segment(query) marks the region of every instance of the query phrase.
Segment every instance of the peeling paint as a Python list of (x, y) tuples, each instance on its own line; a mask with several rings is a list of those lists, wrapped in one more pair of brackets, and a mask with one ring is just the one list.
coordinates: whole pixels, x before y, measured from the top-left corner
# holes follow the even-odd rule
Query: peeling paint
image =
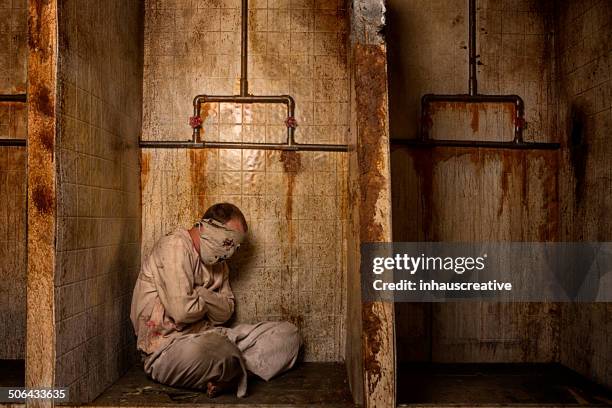
[(363, 323), (362, 328), (365, 340), (364, 348), (366, 351), (364, 355), (364, 367), (369, 378), (368, 389), (370, 393), (374, 392), (380, 380), (382, 368), (381, 363), (377, 358), (382, 349), (382, 342), (380, 332), (383, 322), (373, 310), (375, 306), (372, 302), (367, 302), (362, 305), (362, 319)]
[[(389, 192), (389, 163), (386, 61), (386, 52), (384, 46), (355, 44), (353, 52), (355, 69), (354, 76), (357, 140), (356, 147), (359, 193), (359, 239), (360, 243), (373, 242), (386, 242), (391, 240), (391, 231), (390, 220), (391, 202)], [(363, 345), (364, 383), (367, 390), (366, 406), (370, 407), (395, 405), (395, 381), (393, 335), (394, 326), (392, 305), (376, 302), (362, 304)]]
[(355, 49), (355, 60), (358, 61), (355, 79), (355, 87), (360, 90), (356, 96), (356, 108), (360, 116), (358, 120), (359, 136), (357, 154), (361, 176), (359, 180), (361, 193), (361, 207), (360, 211), (361, 223), (361, 242), (379, 242), (387, 240), (381, 223), (372, 223), (372, 216), (377, 213), (377, 203), (381, 190), (388, 184), (388, 178), (383, 172), (385, 156), (383, 148), (384, 144), (380, 137), (387, 134), (386, 83), (386, 76), (380, 74), (386, 72), (386, 58), (383, 48), (376, 46), (365, 46), (357, 45)]
[[(57, 1), (47, 0), (29, 0), (28, 5), (28, 122), (28, 148), (27, 161), (28, 165), (27, 178), (28, 182), (27, 287), (27, 312), (26, 387), (54, 387), (55, 367), (54, 283), (56, 228), (55, 197), (56, 169), (53, 158), (54, 142), (56, 128), (55, 93), (57, 65), (56, 44), (57, 22)], [(35, 402), (28, 405), (39, 406)]]

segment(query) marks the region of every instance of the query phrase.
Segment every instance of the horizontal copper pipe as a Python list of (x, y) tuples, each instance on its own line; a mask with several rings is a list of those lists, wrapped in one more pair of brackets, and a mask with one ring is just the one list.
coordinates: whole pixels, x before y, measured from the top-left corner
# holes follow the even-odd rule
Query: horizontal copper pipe
[(0, 102), (27, 102), (27, 95), (25, 94), (0, 94)]
[(391, 139), (391, 144), (394, 145), (418, 148), (451, 147), (476, 148), (518, 149), (521, 150), (555, 150), (560, 148), (560, 143), (529, 142), (520, 142), (510, 141), (506, 142), (496, 141), (453, 140), (444, 140), (430, 139), (426, 140), (416, 139)]
[(184, 148), (189, 149), (217, 148), (236, 149), (283, 150), (288, 151), (311, 151), (334, 152), (348, 152), (348, 145), (332, 144), (305, 144), (295, 143), (291, 145), (284, 143), (279, 144), (269, 143), (253, 143), (231, 142), (204, 142), (182, 141), (171, 142), (169, 141), (140, 141), (140, 148), (147, 148), (178, 149)]
[[(287, 105), (287, 118), (293, 118), (295, 113), (295, 101), (291, 96), (287, 95), (270, 96), (240, 95), (198, 95), (193, 99), (194, 116), (199, 118), (201, 114), (201, 105), (205, 103), (230, 103), (253, 104), (274, 104), (278, 103)], [(287, 144), (290, 146), (294, 144), (294, 133), (295, 129), (292, 127), (287, 127)], [(195, 143), (200, 141), (200, 134), (201, 126), (194, 126), (191, 140)]]
[(3, 138), (1, 139), (0, 140), (0, 147), (25, 147), (27, 143), (25, 139), (13, 139)]
[(294, 109), (295, 103), (292, 97), (288, 95), (280, 95), (276, 96), (272, 95), (248, 95), (244, 96), (240, 95), (206, 95), (202, 94), (195, 97), (193, 103), (195, 108), (198, 104), (217, 102), (226, 103), (230, 103), (232, 102), (245, 104), (254, 103), (266, 103), (270, 104), (275, 103), (280, 103), (288, 105), (290, 109)]

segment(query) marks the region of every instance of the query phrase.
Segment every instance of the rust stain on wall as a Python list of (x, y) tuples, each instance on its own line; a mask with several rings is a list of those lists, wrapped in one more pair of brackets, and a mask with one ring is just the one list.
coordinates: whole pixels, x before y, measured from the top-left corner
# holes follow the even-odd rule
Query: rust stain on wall
[[(40, 142), (43, 149), (50, 153), (54, 152), (55, 137), (53, 129), (44, 128), (40, 130), (39, 135)], [(53, 156), (51, 153), (51, 160), (53, 160)]]
[[(436, 219), (436, 204), (433, 198), (435, 185), (435, 180), (434, 175), (438, 165), (458, 156), (455, 148), (438, 147), (434, 149), (405, 149), (406, 153), (411, 157), (414, 169), (419, 181), (420, 196), (419, 197), (420, 203), (419, 207), (422, 211), (420, 215), (423, 225), (424, 241), (438, 241), (439, 237)], [(462, 153), (464, 155), (469, 155), (471, 162), (478, 163), (478, 154), (473, 151), (467, 151)]]
[[(480, 117), (479, 111), (480, 107), (479, 104), (469, 104), (471, 105), (469, 108), (471, 112), (471, 120), (470, 124), (471, 128), (474, 133), (477, 133), (479, 129), (479, 115)], [(483, 104), (483, 110), (486, 111), (487, 109), (485, 104)]]
[(47, 186), (43, 185), (35, 185), (32, 190), (32, 200), (35, 208), (41, 213), (45, 214), (49, 214), (53, 213), (54, 205), (55, 201), (54, 194), (51, 188)]
[(147, 185), (150, 171), (150, 163), (151, 153), (142, 151), (140, 156), (141, 158), (141, 191), (143, 191)]
[(285, 217), (289, 222), (289, 238), (291, 242), (294, 237), (291, 229), (293, 214), (293, 197), (295, 185), (295, 178), (298, 172), (300, 172), (302, 168), (301, 157), (298, 152), (286, 151), (281, 151), (280, 158), (284, 171), (288, 178), (286, 196), (286, 201), (285, 205), (286, 211)]
[[(213, 105), (210, 103), (204, 103), (201, 108), (201, 112), (200, 116), (201, 116), (203, 123), (213, 112)], [(200, 134), (203, 135), (204, 133), (204, 128), (202, 128)]]
[(428, 149), (404, 149), (411, 158), (415, 172), (417, 175), (419, 182), (420, 195), (419, 196), (419, 206), (422, 210), (421, 217), (423, 225), (424, 241), (431, 241), (436, 239), (436, 233), (432, 221), (434, 217), (434, 208), (432, 196), (433, 194), (433, 183), (434, 161), (432, 154), (432, 150)]
[(283, 304), (281, 302), (280, 307), (282, 318), (284, 320), (286, 320), (294, 324), (300, 331), (304, 326), (304, 316), (300, 314), (293, 312)]
[[(539, 208), (544, 216), (535, 217), (539, 222), (537, 237), (522, 237), (526, 239), (535, 239), (543, 241), (556, 240), (558, 235), (558, 213), (559, 209), (558, 198), (558, 173), (559, 169), (558, 152), (554, 151), (532, 151), (528, 152), (514, 151), (501, 151), (497, 152), (491, 151), (489, 154), (499, 158), (502, 164), (501, 185), (502, 193), (498, 209), (498, 216), (502, 214), (505, 203), (510, 206), (519, 194), (524, 216), (529, 218), (529, 207), (528, 202), (533, 188), (541, 188), (542, 201)], [(511, 192), (510, 178), (518, 179), (520, 188)], [(533, 166), (538, 166), (537, 181), (528, 171)]]
[(503, 212), (505, 204), (516, 194), (520, 194), (523, 205), (525, 204), (527, 184), (525, 177), (521, 177), (522, 183), (522, 191), (510, 191), (510, 180), (516, 172), (518, 170), (527, 171), (519, 151), (499, 151), (489, 150), (488, 155), (495, 157), (499, 160), (501, 160), (502, 166), (500, 183), (502, 192), (498, 208), (497, 215), (501, 216)]
[(503, 103), (505, 104), (501, 104), (502, 108), (507, 116), (510, 122), (517, 126), (517, 125), (524, 126), (524, 123), (518, 123), (517, 112), (516, 106), (513, 104), (509, 104)]
[(510, 123), (516, 124), (516, 107), (511, 103), (500, 103), (470, 102), (454, 102), (434, 101), (429, 104), (421, 120), (423, 125), (430, 128), (433, 124), (433, 116), (437, 113), (444, 111), (463, 112), (469, 112), (471, 117), (470, 122), (470, 127), (475, 134), (479, 131), (480, 121), (480, 116), (481, 112), (489, 112), (492, 106), (501, 106)]
[(206, 194), (206, 185), (207, 181), (206, 177), (207, 155), (207, 151), (203, 149), (191, 149), (188, 151), (190, 166), (190, 176), (192, 193), (197, 197), (197, 200), (200, 210), (204, 210)]
[(559, 182), (558, 178), (559, 170), (559, 151), (534, 151), (529, 153), (528, 163), (539, 163), (537, 178), (541, 181), (540, 185), (542, 189), (542, 201), (540, 205), (540, 209), (544, 214), (544, 218), (539, 217), (540, 221), (537, 239), (540, 241), (554, 241), (558, 240), (559, 232)]
[(54, 103), (48, 87), (44, 86), (40, 86), (36, 91), (36, 94), (34, 94), (30, 101), (35, 104), (35, 108), (42, 114), (50, 117), (54, 115)]
[[(498, 156), (502, 162), (502, 177), (501, 181), (502, 189), (502, 194), (498, 211), (499, 216), (503, 210), (503, 205), (505, 201), (519, 195), (521, 199), (521, 204), (526, 210), (529, 191), (529, 184), (528, 165), (526, 160), (527, 156), (527, 152), (516, 151), (512, 150), (506, 151), (495, 151), (491, 150), (491, 154)], [(509, 177), (520, 177), (520, 190), (510, 191)]]

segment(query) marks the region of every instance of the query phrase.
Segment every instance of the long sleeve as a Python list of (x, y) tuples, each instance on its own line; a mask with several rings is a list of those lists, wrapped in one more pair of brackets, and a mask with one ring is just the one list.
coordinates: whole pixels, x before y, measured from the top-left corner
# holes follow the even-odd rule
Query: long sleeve
[(177, 242), (170, 245), (163, 245), (158, 248), (155, 261), (154, 278), (160, 300), (167, 314), (178, 324), (188, 324), (196, 322), (207, 316), (213, 324), (221, 324), (230, 318), (234, 310), (234, 300), (229, 284), (228, 274), (223, 271), (223, 280), (219, 292), (200, 286), (196, 287), (193, 274), (194, 266), (190, 257), (190, 248)]
[(234, 312), (235, 302), (234, 297), (229, 282), (229, 269), (226, 263), (224, 262), (218, 266), (223, 268), (221, 285), (218, 291), (212, 290), (203, 286), (198, 287), (198, 292), (201, 298), (205, 300), (207, 308), (207, 315), (209, 320), (215, 325), (223, 324), (230, 319)]
[(167, 314), (178, 324), (187, 324), (195, 322), (203, 318), (206, 313), (206, 302), (194, 288), (193, 270), (188, 251), (189, 249), (177, 242), (171, 244), (159, 245), (157, 249), (153, 276), (160, 300)]

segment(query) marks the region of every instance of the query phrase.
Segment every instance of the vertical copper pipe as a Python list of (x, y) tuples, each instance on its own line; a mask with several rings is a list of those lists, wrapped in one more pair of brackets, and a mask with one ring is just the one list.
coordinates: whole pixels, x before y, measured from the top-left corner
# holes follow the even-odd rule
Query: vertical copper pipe
[[(287, 112), (288, 118), (293, 118), (295, 115), (295, 102), (292, 97), (287, 95), (286, 98), (287, 102)], [(296, 144), (295, 139), (295, 128), (291, 126), (287, 126), (287, 144), (292, 147)]]
[(477, 83), (477, 65), (476, 42), (476, 0), (469, 0), (469, 7), (468, 11), (469, 15), (469, 36), (468, 40), (469, 46), (469, 95), (474, 96), (478, 94)]
[[(200, 96), (196, 96), (193, 101), (193, 118), (198, 118), (200, 117), (201, 109), (201, 105)], [(199, 142), (200, 130), (201, 126), (195, 126), (194, 128), (193, 126), (192, 138), (192, 142), (195, 143)]]
[(241, 21), (241, 67), (240, 90), (240, 96), (248, 96), (248, 80), (247, 78), (248, 72), (247, 68), (248, 62), (248, 0), (242, 0)]

